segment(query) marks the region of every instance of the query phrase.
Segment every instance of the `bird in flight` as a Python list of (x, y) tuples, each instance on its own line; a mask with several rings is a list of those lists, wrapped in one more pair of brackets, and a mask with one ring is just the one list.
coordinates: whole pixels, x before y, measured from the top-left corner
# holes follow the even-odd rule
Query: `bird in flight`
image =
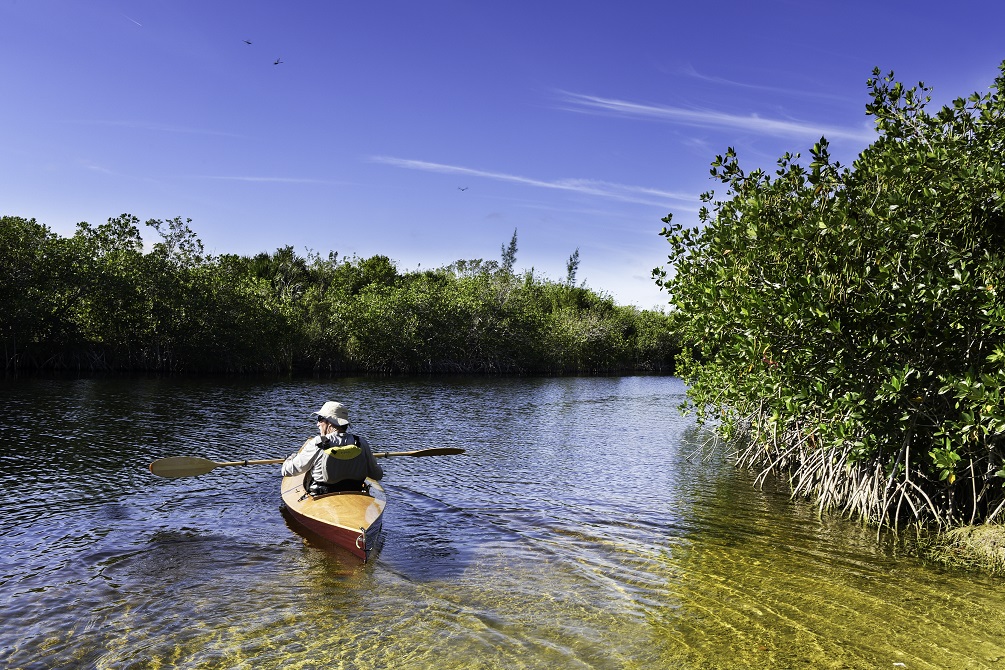
[(253, 43), (249, 40), (245, 40), (247, 39), (243, 40), (245, 44), (251, 45)]
[(470, 187), (458, 187), (458, 189), (462, 191), (462, 192), (467, 190)]
[(276, 65), (280, 64), (284, 61), (281, 61), (281, 59), (277, 58), (274, 62), (273, 64)]

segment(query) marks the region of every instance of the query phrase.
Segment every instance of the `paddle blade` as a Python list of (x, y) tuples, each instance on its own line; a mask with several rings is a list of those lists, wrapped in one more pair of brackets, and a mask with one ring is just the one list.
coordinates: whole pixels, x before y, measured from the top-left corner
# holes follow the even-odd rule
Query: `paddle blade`
[(174, 478), (199, 475), (207, 473), (214, 469), (218, 464), (211, 460), (195, 457), (170, 457), (157, 460), (150, 464), (149, 469), (155, 475), (167, 478)]
[(426, 456), (449, 455), (457, 455), (465, 453), (464, 448), (430, 448), (407, 453), (411, 456)]
[(464, 448), (431, 448), (419, 450), (391, 452), (387, 451), (383, 452), (374, 452), (374, 456), (379, 458), (386, 457), (407, 456), (416, 457), (446, 455), (457, 455), (465, 453)]

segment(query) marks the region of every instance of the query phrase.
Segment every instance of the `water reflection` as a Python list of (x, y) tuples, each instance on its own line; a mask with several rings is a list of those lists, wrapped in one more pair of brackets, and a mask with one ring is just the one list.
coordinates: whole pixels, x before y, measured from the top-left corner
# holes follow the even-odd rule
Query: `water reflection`
[[(812, 506), (791, 503), (782, 491), (754, 489), (750, 476), (701, 454), (706, 437), (675, 411), (684, 387), (668, 378), (585, 379), (436, 379), (18, 381), (0, 385), (0, 493), (3, 512), (0, 569), (5, 625), (0, 632), (0, 654), (11, 667), (184, 668), (567, 668), (896, 667), (1001, 668), (1004, 661), (1001, 581), (932, 570), (877, 543), (872, 531), (844, 521), (817, 517)], [(330, 396), (348, 402), (356, 428), (375, 444), (400, 451), (438, 446), (466, 448), (465, 456), (387, 459), (388, 504), (378, 551), (367, 564), (290, 526), (280, 512), (276, 467), (220, 468), (200, 478), (160, 480), (145, 470), (150, 460), (169, 455), (193, 455), (222, 461), (286, 456), (315, 430), (308, 414)]]

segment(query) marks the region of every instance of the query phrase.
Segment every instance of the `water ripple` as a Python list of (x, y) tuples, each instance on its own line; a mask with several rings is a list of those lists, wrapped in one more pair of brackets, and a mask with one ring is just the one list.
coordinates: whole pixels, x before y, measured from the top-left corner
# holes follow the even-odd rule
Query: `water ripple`
[[(812, 506), (790, 501), (783, 491), (754, 489), (751, 477), (716, 458), (698, 459), (705, 437), (675, 411), (684, 387), (673, 379), (375, 379), (325, 380), (18, 380), (0, 385), (0, 494), (5, 518), (0, 537), (0, 587), (7, 626), (0, 634), (0, 651), (11, 667), (181, 668), (394, 668), (890, 667), (1001, 667), (1004, 603), (1000, 581), (936, 572), (877, 543), (871, 531), (837, 519), (820, 518)], [(367, 563), (294, 530), (279, 511), (277, 467), (221, 467), (202, 477), (162, 480), (147, 471), (149, 461), (174, 454), (233, 460), (285, 457), (315, 430), (309, 414), (329, 398), (348, 403), (355, 428), (376, 445), (402, 451), (437, 446), (465, 448), (463, 456), (386, 459), (388, 505), (376, 555)]]

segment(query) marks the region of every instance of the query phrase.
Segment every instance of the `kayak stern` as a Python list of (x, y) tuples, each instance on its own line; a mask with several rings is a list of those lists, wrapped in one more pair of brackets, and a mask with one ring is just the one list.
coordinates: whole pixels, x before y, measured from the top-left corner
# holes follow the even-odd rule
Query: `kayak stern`
[(314, 496), (306, 495), (302, 485), (302, 475), (283, 478), (282, 499), (286, 510), (297, 523), (317, 535), (349, 551), (365, 561), (373, 550), (382, 526), (382, 516), (386, 501), (386, 495), (378, 482), (368, 479), (368, 492), (339, 492)]

